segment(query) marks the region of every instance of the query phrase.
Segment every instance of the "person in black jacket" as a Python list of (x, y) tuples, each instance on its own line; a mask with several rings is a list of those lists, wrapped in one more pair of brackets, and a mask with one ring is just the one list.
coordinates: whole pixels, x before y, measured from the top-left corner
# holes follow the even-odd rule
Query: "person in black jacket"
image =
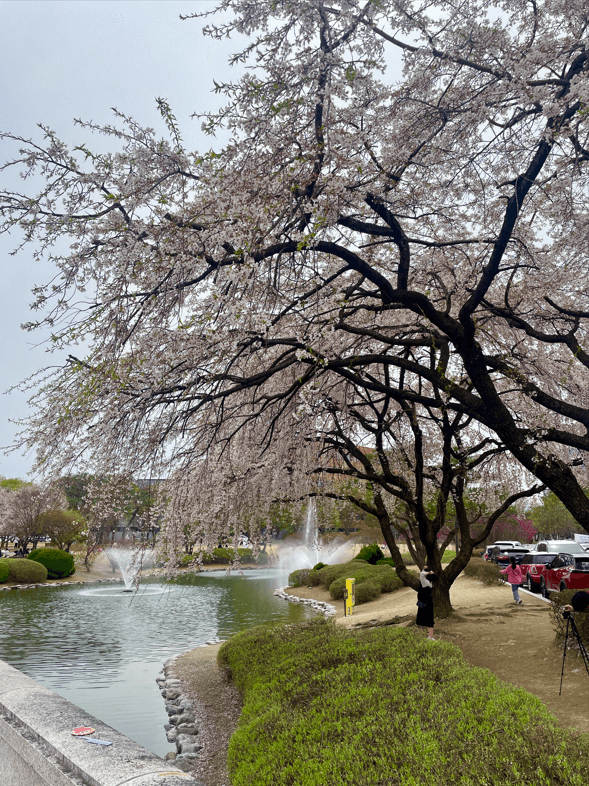
[(433, 583), (437, 580), (436, 574), (425, 569), (420, 572), (420, 586), (417, 592), (417, 604), (418, 608), (416, 620), (416, 625), (427, 627), (428, 631), (428, 639), (433, 641), (434, 613), (433, 597), (432, 596)]
[(565, 605), (564, 608), (565, 611), (586, 611), (589, 606), (589, 592), (579, 591), (572, 597), (571, 602), (572, 605)]

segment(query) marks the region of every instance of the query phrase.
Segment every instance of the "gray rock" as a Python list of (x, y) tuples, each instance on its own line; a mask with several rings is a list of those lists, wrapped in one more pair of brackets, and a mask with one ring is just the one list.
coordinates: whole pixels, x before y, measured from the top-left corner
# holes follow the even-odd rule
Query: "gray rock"
[(182, 723), (177, 725), (177, 732), (180, 734), (193, 735), (197, 735), (198, 731), (197, 727), (193, 724), (186, 723)]
[(189, 751), (191, 752), (184, 752), (177, 755), (176, 760), (176, 761), (181, 760), (191, 760), (193, 761), (198, 758), (198, 753), (194, 751)]
[(195, 738), (193, 735), (183, 734), (178, 734), (175, 741), (177, 750), (179, 751), (185, 746), (191, 745), (195, 744)]
[(186, 710), (192, 710), (193, 706), (189, 699), (183, 699), (178, 702), (178, 703), (180, 707)]
[(174, 714), (169, 716), (169, 723), (175, 725), (179, 723), (182, 716), (178, 714)]
[(185, 712), (178, 718), (177, 723), (180, 723), (178, 724), (187, 723), (194, 724), (195, 722), (195, 718), (193, 714), (188, 712)]
[(177, 755), (178, 754), (174, 751), (169, 751), (171, 752), (166, 753), (164, 757), (165, 760), (175, 760)]
[(177, 737), (177, 733), (176, 729), (172, 729), (168, 731), (167, 730), (166, 738), (167, 736), (167, 741), (171, 743), (175, 741)]
[(195, 743), (196, 744), (184, 745), (182, 746), (180, 755), (186, 754), (187, 755), (191, 754), (196, 755), (201, 749), (202, 751), (202, 746)]

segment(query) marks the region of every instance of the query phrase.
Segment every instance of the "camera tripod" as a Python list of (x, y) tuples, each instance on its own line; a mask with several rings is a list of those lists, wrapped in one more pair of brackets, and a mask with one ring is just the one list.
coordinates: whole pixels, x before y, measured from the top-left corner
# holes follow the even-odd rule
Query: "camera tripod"
[(575, 622), (570, 611), (563, 612), (563, 617), (567, 619), (563, 656), (563, 660), (559, 693), (559, 697), (561, 694), (565, 661), (567, 648), (567, 644), (569, 632), (569, 624), (573, 636), (575, 637), (579, 647), (588, 676), (589, 676), (589, 656), (579, 633)]

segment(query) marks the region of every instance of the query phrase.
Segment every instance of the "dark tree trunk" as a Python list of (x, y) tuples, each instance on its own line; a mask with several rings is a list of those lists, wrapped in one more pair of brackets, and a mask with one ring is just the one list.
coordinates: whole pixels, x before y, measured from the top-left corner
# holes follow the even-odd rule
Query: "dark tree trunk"
[(435, 618), (443, 619), (449, 617), (453, 612), (450, 597), (450, 585), (448, 584), (442, 579), (434, 584), (432, 593), (434, 609), (434, 614)]

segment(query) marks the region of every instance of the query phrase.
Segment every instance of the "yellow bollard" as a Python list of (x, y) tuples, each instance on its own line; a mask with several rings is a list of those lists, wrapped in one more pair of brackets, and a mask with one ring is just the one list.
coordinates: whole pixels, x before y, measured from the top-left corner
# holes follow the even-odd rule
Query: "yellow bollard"
[(353, 608), (355, 604), (355, 578), (347, 578), (346, 581), (346, 588), (344, 591), (344, 601), (345, 599), (344, 614), (346, 616), (350, 616), (353, 612)]

